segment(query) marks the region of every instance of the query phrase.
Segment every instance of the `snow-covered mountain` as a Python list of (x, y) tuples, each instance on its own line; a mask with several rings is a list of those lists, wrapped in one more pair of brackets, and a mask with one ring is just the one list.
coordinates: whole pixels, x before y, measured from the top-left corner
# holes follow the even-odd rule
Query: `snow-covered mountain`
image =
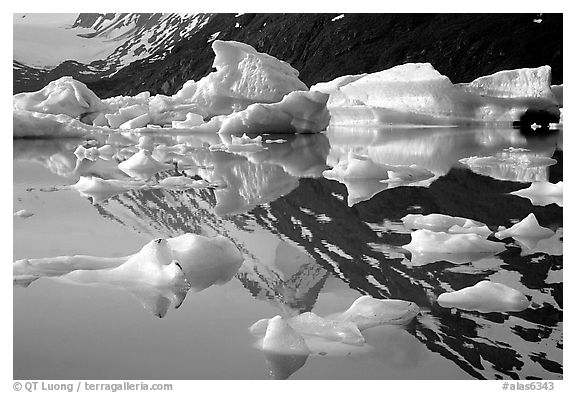
[(77, 79), (87, 82), (113, 75), (121, 69), (135, 61), (151, 57), (155, 60), (162, 59), (175, 43), (191, 35), (208, 21), (210, 15), (204, 14), (143, 13), (109, 13), (105, 14), (84, 13), (75, 15), (71, 14), (14, 14), (14, 61), (13, 65), (15, 82), (30, 84), (34, 77), (39, 81), (45, 78), (49, 80), (65, 75), (70, 75)]
[[(408, 62), (428, 62), (454, 83), (465, 82), (502, 70), (548, 65), (552, 66), (552, 84), (561, 84), (563, 71), (562, 52), (563, 14), (300, 14), (87, 14), (53, 17), (51, 23), (40, 23), (38, 14), (14, 15), (14, 60), (29, 67), (50, 68), (34, 85), (20, 78), (20, 71), (14, 71), (14, 93), (37, 90), (61, 76), (69, 75), (86, 83), (101, 98), (148, 91), (152, 94), (174, 94), (189, 79), (197, 80), (211, 71), (214, 54), (211, 45), (215, 39), (241, 41), (288, 63), (300, 72), (299, 78), (308, 86), (340, 76), (379, 71)], [(42, 58), (60, 56), (58, 61)]]

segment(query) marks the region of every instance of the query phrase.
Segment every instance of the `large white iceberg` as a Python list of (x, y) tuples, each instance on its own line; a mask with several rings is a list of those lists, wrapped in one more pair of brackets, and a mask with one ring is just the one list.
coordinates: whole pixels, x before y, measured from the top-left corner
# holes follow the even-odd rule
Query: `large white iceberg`
[(272, 103), (280, 101), (285, 95), (293, 91), (300, 90), (308, 91), (308, 87), (298, 79), (298, 71), (285, 62), (277, 59), (267, 54), (258, 52), (251, 46), (240, 42), (215, 40), (212, 45), (215, 55), (213, 66), (216, 70), (194, 84), (185, 85), (186, 92), (179, 92), (181, 96), (190, 95), (183, 101), (194, 103), (204, 110), (209, 116), (227, 114), (245, 109), (252, 103)]
[(193, 234), (186, 234), (173, 238), (152, 240), (138, 252), (132, 255), (119, 257), (101, 257), (81, 255), (16, 260), (13, 265), (13, 279), (16, 284), (27, 285), (42, 277), (54, 277), (84, 285), (100, 285), (124, 288), (135, 295), (145, 307), (159, 317), (163, 317), (171, 304), (178, 307), (184, 299), (186, 293), (190, 288), (199, 291), (213, 285), (221, 285), (229, 281), (243, 263), (243, 257), (234, 244), (224, 236), (209, 238)]
[(530, 304), (526, 296), (519, 291), (502, 284), (484, 280), (473, 286), (461, 289), (457, 291), (441, 294), (437, 300), (441, 307), (454, 308), (471, 311), (476, 311), (484, 313), (495, 312), (506, 312), (521, 311), (529, 307)]
[(340, 125), (408, 124), (419, 125), (465, 125), (483, 122), (504, 122), (509, 123), (520, 120), (527, 110), (541, 110), (559, 116), (560, 112), (554, 95), (550, 89), (551, 71), (549, 65), (533, 69), (524, 69), (504, 71), (480, 78), (468, 84), (454, 85), (447, 77), (442, 75), (427, 63), (408, 63), (358, 78), (340, 79), (335, 92), (331, 86), (312, 86), (311, 90), (318, 90), (332, 91), (328, 103), (331, 116), (331, 124)]

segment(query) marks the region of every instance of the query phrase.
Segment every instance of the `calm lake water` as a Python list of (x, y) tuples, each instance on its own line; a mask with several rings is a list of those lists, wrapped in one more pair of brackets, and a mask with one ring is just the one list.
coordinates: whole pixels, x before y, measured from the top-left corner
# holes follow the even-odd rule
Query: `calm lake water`
[[(268, 379), (287, 370), (286, 360), (270, 357), (260, 351), (248, 329), (255, 321), (277, 315), (292, 316), (309, 310), (321, 316), (344, 310), (360, 295), (413, 301), (422, 309), (418, 317), (407, 326), (385, 326), (365, 330), (366, 345), (345, 351), (330, 351), (303, 359), (303, 365), (288, 377), (294, 379), (561, 379), (563, 371), (563, 210), (558, 204), (534, 206), (529, 199), (508, 194), (540, 180), (562, 181), (562, 132), (544, 137), (526, 137), (513, 129), (329, 129), (325, 134), (263, 136), (265, 151), (232, 153), (208, 147), (228, 142), (217, 135), (156, 135), (146, 142), (155, 145), (155, 158), (175, 165), (153, 176), (151, 182), (183, 174), (207, 179), (214, 187), (184, 190), (146, 187), (97, 198), (97, 203), (69, 187), (82, 176), (96, 176), (105, 179), (129, 179), (116, 165), (138, 150), (139, 135), (99, 135), (87, 140), (14, 140), (14, 209), (34, 213), (29, 217), (14, 216), (14, 260), (80, 254), (107, 257), (131, 255), (152, 239), (190, 233), (226, 236), (238, 246), (246, 261), (228, 283), (189, 291), (180, 307), (159, 318), (149, 311), (150, 294), (107, 285), (83, 285), (45, 276), (26, 286), (14, 285), (14, 379)], [(447, 260), (416, 262), (402, 246), (410, 243), (410, 230), (402, 226), (401, 217), (416, 214), (439, 213), (482, 221), (494, 232), (501, 226), (509, 227), (533, 212), (542, 226), (552, 229), (555, 235), (529, 247), (505, 238), (507, 250), (497, 255), (457, 262)], [(531, 306), (522, 312), (484, 313), (441, 308), (436, 300), (441, 293), (465, 288), (485, 279), (517, 288), (530, 299)], [(424, 167), (434, 176), (415, 184), (385, 184), (371, 180), (342, 183), (324, 178), (321, 173), (352, 153), (363, 155), (378, 163)], [(111, 145), (116, 153), (113, 159), (78, 159), (73, 151), (80, 145), (93, 146)]]

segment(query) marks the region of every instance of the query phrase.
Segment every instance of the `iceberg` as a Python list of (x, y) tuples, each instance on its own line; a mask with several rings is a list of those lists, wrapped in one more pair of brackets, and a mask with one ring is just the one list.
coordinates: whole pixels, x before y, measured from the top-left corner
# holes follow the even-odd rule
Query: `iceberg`
[(548, 178), (547, 167), (554, 165), (558, 162), (546, 154), (552, 155), (553, 151), (541, 152), (536, 152), (521, 148), (515, 148), (502, 151), (490, 156), (473, 156), (461, 159), (460, 162), (468, 167), (474, 172), (482, 175), (486, 175), (499, 180), (504, 180), (522, 182), (546, 181)]
[[(364, 344), (364, 338), (355, 324), (351, 322), (336, 321), (334, 320), (323, 318), (311, 312), (306, 312), (293, 317), (285, 319), (288, 325), (302, 336), (316, 336), (326, 338), (326, 339), (354, 345), (360, 345)], [(263, 334), (266, 330), (270, 320), (268, 319), (263, 319), (258, 321), (249, 328), (250, 332), (254, 335)]]
[(13, 265), (14, 283), (25, 286), (42, 277), (52, 277), (81, 285), (99, 285), (123, 288), (135, 295), (142, 303), (144, 307), (160, 318), (165, 315), (170, 305), (179, 307), (189, 290), (201, 291), (212, 285), (223, 285), (233, 277), (243, 263), (242, 255), (233, 243), (222, 235), (211, 238), (188, 233), (174, 238), (153, 240), (148, 243), (138, 252), (132, 255), (120, 257), (100, 257), (81, 255), (16, 260)]
[(486, 239), (492, 232), (486, 225), (480, 222), (465, 218), (433, 213), (427, 215), (417, 214), (408, 214), (401, 219), (404, 224), (404, 226), (410, 229), (426, 229), (434, 232), (461, 233), (474, 233), (480, 235)]
[(494, 255), (506, 250), (506, 246), (502, 243), (487, 240), (482, 236), (475, 233), (454, 233), (434, 232), (427, 229), (420, 229), (411, 233), (411, 242), (403, 247), (412, 253), (412, 258), (415, 263), (421, 263), (435, 261), (445, 260), (447, 256), (456, 256), (456, 258), (448, 258), (449, 261), (460, 262), (459, 255), (465, 257), (464, 261), (474, 255), (482, 256)]
[(415, 303), (407, 301), (394, 299), (378, 299), (365, 295), (356, 299), (348, 309), (342, 313), (336, 314), (326, 318), (344, 322), (351, 322), (355, 324), (359, 330), (364, 330), (376, 326), (389, 324), (398, 325), (408, 324), (421, 311)]
[(442, 75), (428, 63), (408, 63), (357, 78), (341, 79), (335, 83), (336, 91), (328, 85), (327, 91), (331, 91), (330, 98), (327, 104), (331, 117), (330, 125), (367, 125), (390, 124), (433, 125), (469, 125), (488, 122), (502, 122), (511, 123), (519, 120), (528, 111), (543, 111), (557, 117), (560, 115), (557, 102), (550, 88), (551, 70), (548, 65), (534, 69), (524, 69), (504, 71), (480, 78), (468, 84), (454, 85), (447, 77)]
[(546, 206), (551, 204), (555, 204), (561, 207), (563, 206), (563, 183), (561, 180), (555, 184), (547, 181), (541, 181), (537, 182), (534, 182), (527, 188), (512, 192), (510, 194), (529, 199), (534, 206)]
[(82, 197), (91, 198), (94, 205), (105, 201), (113, 196), (135, 189), (141, 188), (145, 186), (145, 182), (130, 180), (108, 179), (104, 179), (94, 176), (81, 176), (77, 183), (68, 187), (79, 192)]
[(29, 93), (21, 93), (13, 96), (13, 110), (26, 111), (57, 115), (62, 114), (67, 115), (73, 118), (78, 118), (84, 115), (101, 111), (105, 109), (105, 104), (84, 84), (68, 76), (64, 76), (57, 80), (51, 82), (40, 91)]
[(473, 286), (456, 291), (442, 294), (437, 299), (439, 306), (447, 308), (455, 308), (470, 311), (477, 311), (482, 313), (499, 312), (515, 312), (522, 311), (529, 307), (530, 303), (524, 294), (517, 290), (502, 284), (485, 280), (480, 282)]
[(534, 247), (540, 240), (554, 236), (554, 230), (540, 226), (538, 221), (533, 213), (531, 213), (521, 221), (507, 229), (503, 228), (494, 234), (499, 239), (503, 239), (511, 237), (526, 246), (530, 248)]
[(131, 177), (144, 180), (148, 179), (155, 174), (159, 172), (173, 168), (171, 165), (162, 163), (154, 159), (151, 152), (147, 150), (141, 150), (128, 159), (118, 164), (118, 168)]
[(209, 117), (216, 115), (224, 115), (242, 110), (254, 103), (272, 103), (280, 101), (287, 94), (297, 90), (307, 91), (308, 87), (298, 79), (298, 72), (287, 63), (267, 54), (258, 52), (251, 46), (240, 42), (215, 40), (212, 45), (215, 56), (213, 67), (217, 70), (209, 74), (196, 83), (184, 86), (185, 91), (180, 91), (175, 95), (184, 97), (190, 95), (190, 98), (184, 98), (185, 103), (194, 103), (206, 112)]
[(425, 186), (429, 185), (426, 181), (434, 177), (433, 173), (416, 165), (389, 165), (374, 162), (368, 157), (349, 152), (347, 158), (341, 160), (331, 169), (323, 171), (323, 176), (330, 180), (335, 180), (345, 185), (348, 191), (348, 206), (351, 206), (362, 201), (368, 200), (378, 193), (386, 189), (391, 189), (402, 186)]

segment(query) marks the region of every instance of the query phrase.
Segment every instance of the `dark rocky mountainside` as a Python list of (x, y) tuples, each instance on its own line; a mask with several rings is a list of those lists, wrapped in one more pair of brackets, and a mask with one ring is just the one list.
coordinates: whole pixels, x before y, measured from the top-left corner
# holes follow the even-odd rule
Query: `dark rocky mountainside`
[(102, 98), (123, 94), (133, 95), (146, 90), (154, 94), (173, 94), (189, 79), (197, 80), (210, 72), (214, 56), (210, 43), (215, 39), (241, 41), (254, 46), (258, 51), (268, 53), (287, 62), (300, 71), (300, 77), (308, 86), (343, 75), (377, 71), (408, 62), (429, 62), (440, 72), (448, 76), (455, 83), (468, 81), (500, 70), (547, 65), (552, 67), (554, 84), (562, 83), (563, 14), (347, 14), (343, 17), (332, 14), (215, 14), (192, 35), (176, 43), (173, 48), (160, 56), (156, 54), (128, 65), (111, 77), (86, 82)]

